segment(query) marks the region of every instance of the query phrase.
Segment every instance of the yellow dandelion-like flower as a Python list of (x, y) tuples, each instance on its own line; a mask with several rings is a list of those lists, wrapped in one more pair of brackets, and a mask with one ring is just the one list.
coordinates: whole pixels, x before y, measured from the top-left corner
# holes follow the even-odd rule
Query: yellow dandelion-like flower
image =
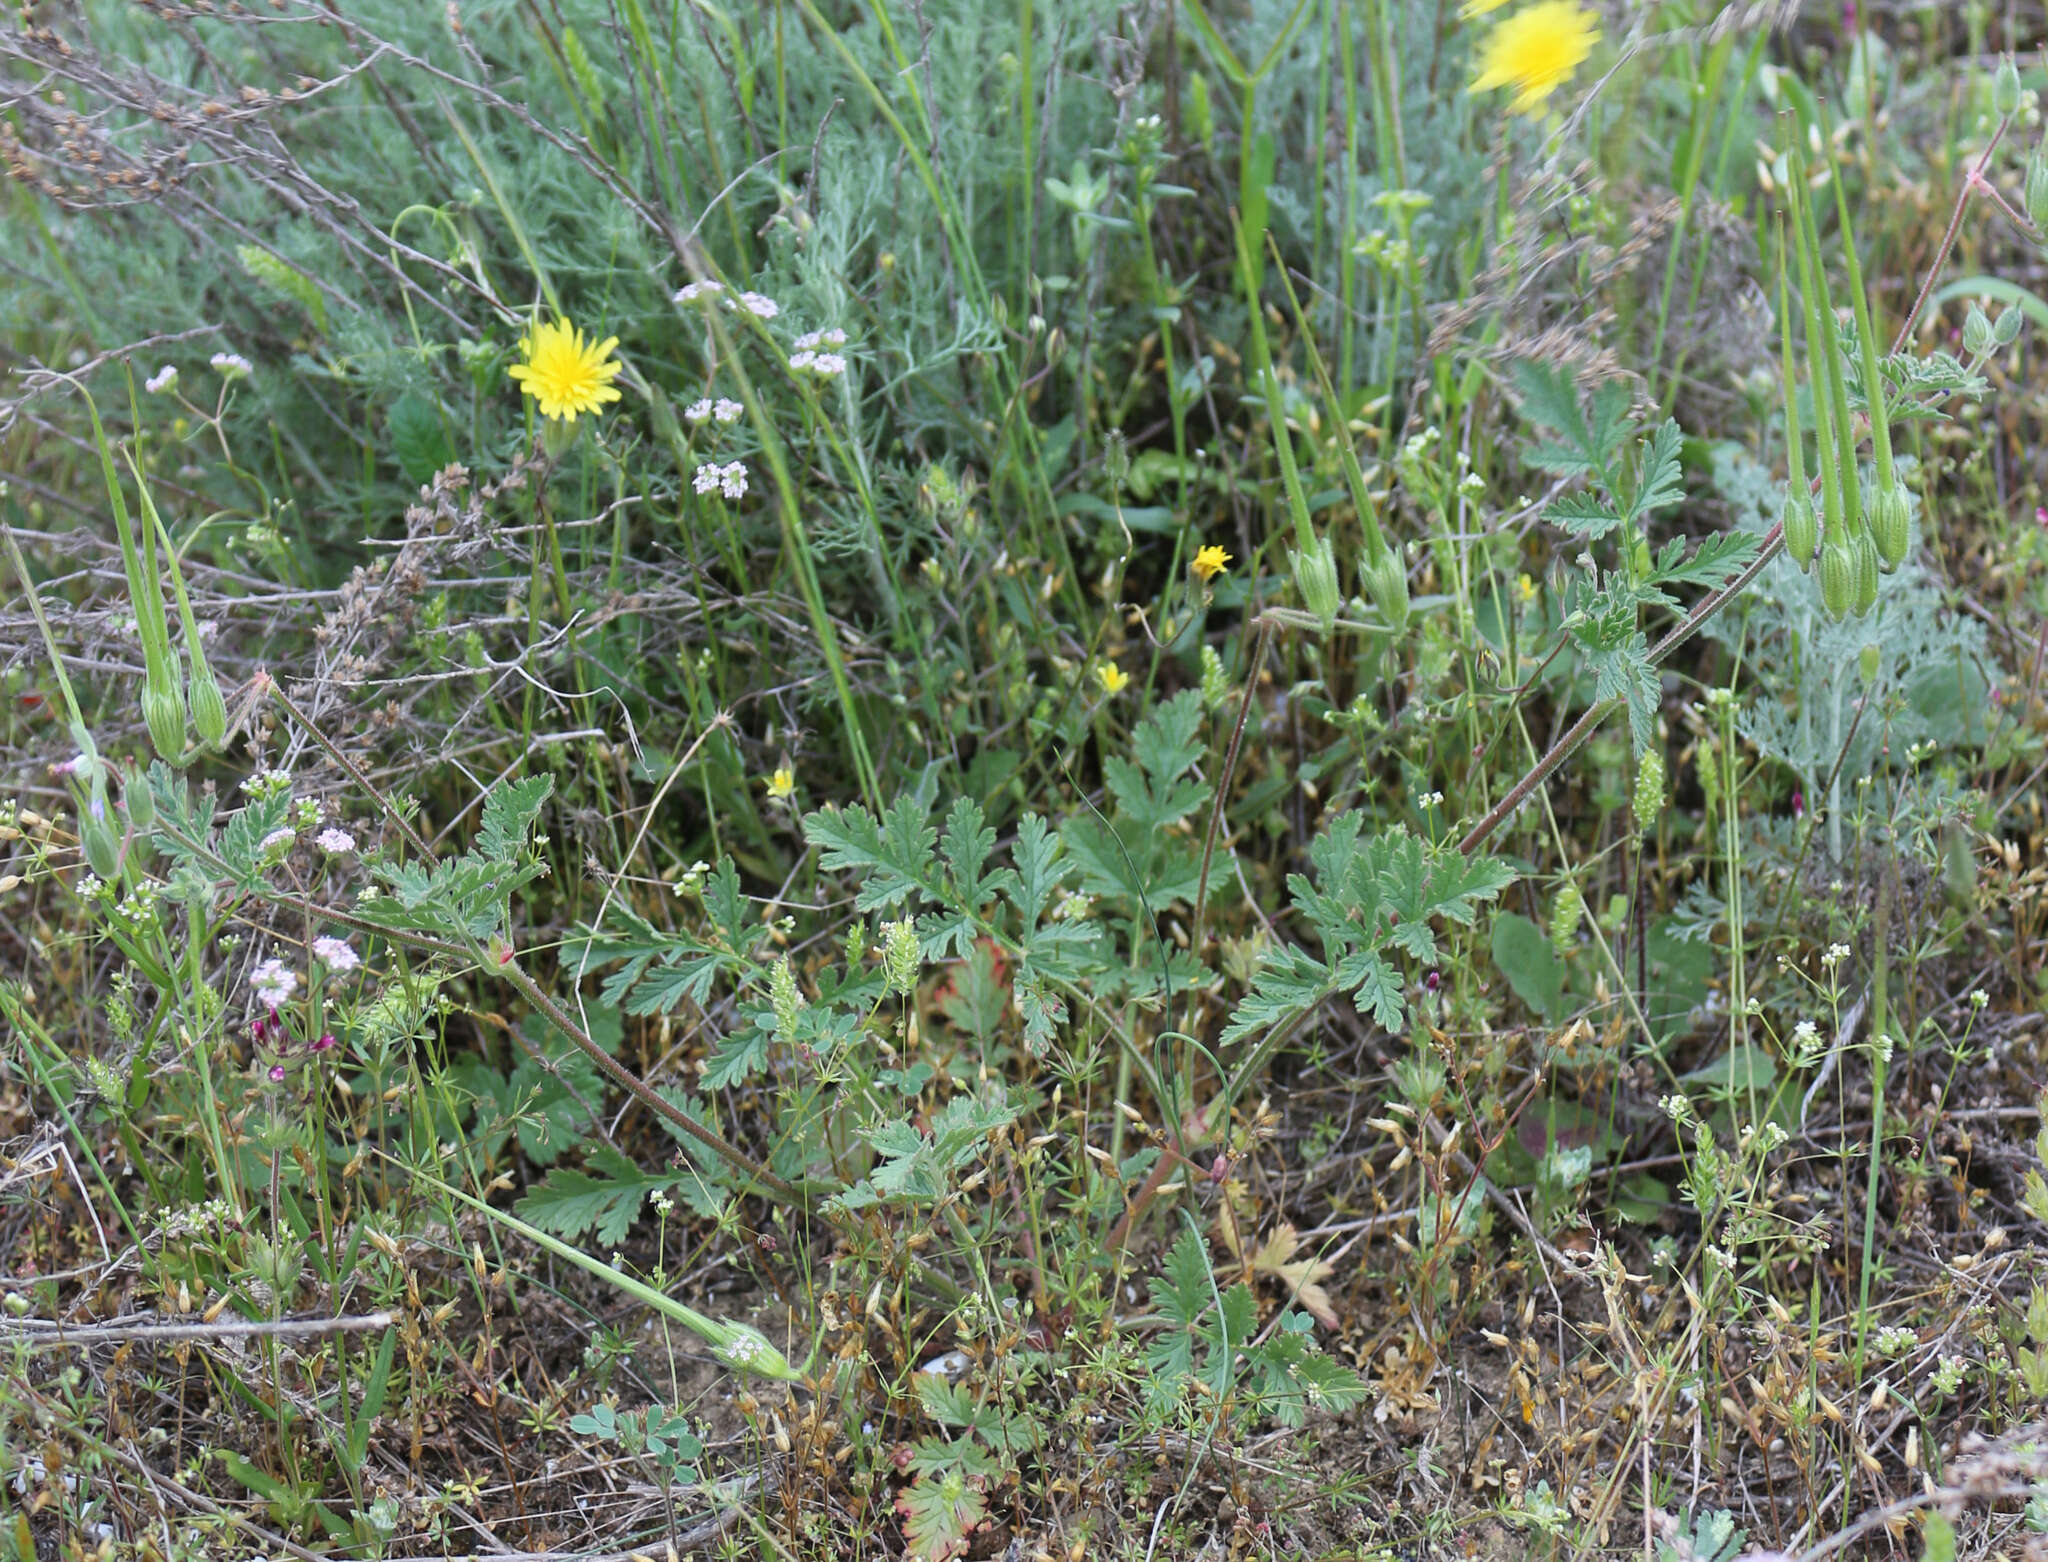
[(1226, 571), (1233, 556), (1218, 545), (1210, 544), (1199, 549), (1190, 564), (1190, 570), (1205, 583), (1213, 581), (1216, 576)]
[(795, 778), (792, 770), (785, 765), (774, 770), (765, 783), (768, 797), (773, 801), (782, 802), (788, 801), (793, 795), (795, 788)]
[(573, 422), (579, 413), (596, 413), (603, 404), (621, 399), (621, 392), (610, 383), (624, 367), (609, 355), (617, 344), (616, 336), (592, 345), (567, 320), (537, 325), (519, 343), (526, 361), (513, 365), (508, 372), (526, 395), (536, 398), (542, 417)]
[(1508, 17), (1491, 30), (1481, 48), (1481, 69), (1470, 90), (1477, 93), (1508, 85), (1518, 89), (1511, 106), (1515, 112), (1533, 113), (1556, 88), (1568, 81), (1599, 41), (1600, 32), (1596, 16), (1570, 0), (1543, 0)]
[(1105, 662), (1098, 665), (1095, 671), (1096, 678), (1106, 694), (1113, 697), (1118, 694), (1130, 683), (1129, 675), (1113, 662)]

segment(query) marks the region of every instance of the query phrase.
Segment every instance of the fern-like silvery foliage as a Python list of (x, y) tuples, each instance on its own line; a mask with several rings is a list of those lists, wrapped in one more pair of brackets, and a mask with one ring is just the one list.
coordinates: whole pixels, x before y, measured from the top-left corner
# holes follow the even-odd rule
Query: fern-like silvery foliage
[(1437, 962), (1436, 920), (1470, 926), (1482, 905), (1497, 898), (1516, 876), (1506, 862), (1487, 856), (1466, 857), (1453, 848), (1424, 841), (1401, 827), (1367, 837), (1361, 815), (1349, 812), (1334, 819), (1309, 847), (1313, 876), (1289, 875), (1289, 887), (1295, 908), (1316, 933), (1324, 949), (1320, 959), (1297, 945), (1271, 951), (1232, 1017), (1222, 1040), (1228, 1043), (1284, 1025), (1338, 993), (1349, 993), (1357, 1007), (1390, 1031), (1404, 1028), (1407, 1018), (1405, 983), (1397, 958), (1404, 954), (1423, 966)]

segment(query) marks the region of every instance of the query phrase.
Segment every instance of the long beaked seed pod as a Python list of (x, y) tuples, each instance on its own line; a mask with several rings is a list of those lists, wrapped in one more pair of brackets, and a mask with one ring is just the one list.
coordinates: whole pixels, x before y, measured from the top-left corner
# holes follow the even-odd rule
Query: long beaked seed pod
[(1835, 480), (1838, 486), (1842, 522), (1846, 536), (1853, 538), (1864, 531), (1854, 425), (1849, 411), (1836, 316), (1828, 292), (1816, 225), (1802, 160), (1795, 142), (1793, 194), (1802, 229), (1810, 312), (1817, 316), (1817, 329), (1809, 332), (1810, 373), (1817, 397), (1825, 391), (1831, 404), (1833, 427), (1837, 440)]
[(1856, 570), (1854, 612), (1859, 617), (1867, 616), (1876, 603), (1879, 587), (1880, 563), (1876, 547), (1867, 531), (1858, 535), (1854, 545)]
[[(178, 607), (189, 672), (188, 700), (193, 727), (202, 746), (217, 750), (226, 738), (227, 712), (224, 697), (206, 655), (202, 635), (183, 582), (177, 552), (155, 506), (147, 482), (132, 453), (125, 453), (137, 486), (145, 534), (163, 549)], [(179, 758), (166, 754), (166, 761), (176, 764)]]
[(1818, 527), (1804, 466), (1803, 436), (1798, 409), (1790, 300), (1787, 273), (1785, 226), (1781, 215), (1778, 226), (1777, 276), (1781, 338), (1781, 383), (1785, 406), (1785, 430), (1788, 474), (1786, 498), (1780, 514), (1785, 547), (1803, 572), (1810, 572), (1818, 539)]

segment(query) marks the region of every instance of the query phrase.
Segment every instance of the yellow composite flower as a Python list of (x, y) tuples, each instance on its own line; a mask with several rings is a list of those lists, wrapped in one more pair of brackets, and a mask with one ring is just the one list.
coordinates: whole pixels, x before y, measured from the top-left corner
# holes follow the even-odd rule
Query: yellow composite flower
[(1113, 662), (1104, 662), (1096, 667), (1096, 678), (1107, 695), (1114, 696), (1121, 692), (1129, 683), (1129, 675)]
[(606, 403), (621, 399), (621, 392), (610, 383), (624, 366), (610, 355), (617, 344), (616, 336), (595, 344), (587, 342), (582, 333), (565, 320), (536, 325), (519, 343), (526, 361), (513, 365), (507, 373), (519, 384), (523, 393), (536, 399), (543, 418), (574, 421), (579, 413), (595, 413)]
[(1205, 583), (1210, 582), (1218, 575), (1226, 571), (1233, 556), (1218, 545), (1210, 544), (1199, 549), (1190, 564), (1191, 571)]
[(777, 767), (766, 782), (767, 796), (776, 801), (786, 801), (792, 797), (795, 789), (795, 778), (792, 770), (788, 766)]
[(1490, 30), (1480, 49), (1481, 69), (1470, 90), (1477, 93), (1508, 85), (1518, 90), (1510, 108), (1519, 113), (1533, 113), (1556, 88), (1568, 81), (1597, 45), (1601, 35), (1596, 16), (1571, 0), (1541, 0), (1504, 19)]

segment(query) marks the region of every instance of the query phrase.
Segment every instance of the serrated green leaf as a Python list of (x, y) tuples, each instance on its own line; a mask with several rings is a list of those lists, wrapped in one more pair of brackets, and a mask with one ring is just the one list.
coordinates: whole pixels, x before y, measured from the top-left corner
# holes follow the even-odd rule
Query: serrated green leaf
[(416, 392), (409, 391), (392, 405), (387, 418), (387, 426), (392, 456), (410, 481), (423, 485), (429, 483), (437, 473), (456, 460), (439, 411), (434, 403)]
[(521, 780), (500, 782), (491, 788), (483, 802), (476, 854), (494, 863), (511, 864), (526, 847), (528, 834), (554, 787), (553, 774), (544, 772)]
[(1678, 422), (1668, 418), (1643, 444), (1637, 487), (1629, 506), (1628, 519), (1638, 526), (1657, 510), (1668, 507), (1683, 497), (1683, 482), (1680, 455), (1682, 437)]
[(1588, 540), (1597, 540), (1622, 525), (1623, 517), (1613, 504), (1596, 493), (1590, 491), (1565, 495), (1550, 503), (1544, 513), (1545, 519), (1578, 537)]

